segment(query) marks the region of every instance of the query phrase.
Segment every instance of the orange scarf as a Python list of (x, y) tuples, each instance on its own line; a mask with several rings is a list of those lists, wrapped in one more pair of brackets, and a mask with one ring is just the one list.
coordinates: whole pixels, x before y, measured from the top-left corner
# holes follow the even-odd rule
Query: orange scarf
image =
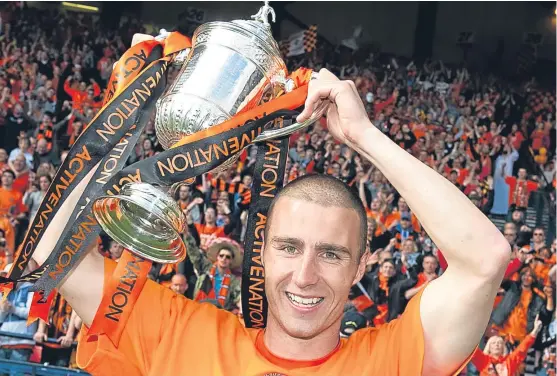
[(379, 286), (385, 293), (387, 297), (389, 294), (389, 287), (388, 285), (389, 279), (390, 278), (385, 276), (380, 273), (378, 273), (379, 280), (380, 284)]
[(228, 294), (231, 278), (230, 270), (226, 270), (224, 274), (222, 283), (219, 291), (218, 296), (215, 296), (214, 279), (216, 274), (217, 268), (216, 264), (214, 264), (211, 269), (208, 275), (211, 283), (206, 289), (201, 288), (195, 299), (196, 301), (200, 301), (206, 299), (216, 299), (223, 308), (225, 307), (226, 298)]

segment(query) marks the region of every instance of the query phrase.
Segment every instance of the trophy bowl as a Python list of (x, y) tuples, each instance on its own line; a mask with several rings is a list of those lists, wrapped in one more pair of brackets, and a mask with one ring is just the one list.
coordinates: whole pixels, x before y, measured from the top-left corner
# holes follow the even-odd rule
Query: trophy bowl
[(174, 263), (182, 261), (186, 255), (186, 247), (180, 233), (184, 231), (186, 221), (184, 215), (179, 206), (169, 195), (148, 184), (142, 183), (129, 183), (124, 186), (118, 195), (108, 196), (102, 196), (96, 199), (93, 204), (93, 212), (100, 225), (109, 236), (129, 250), (142, 257), (158, 263)]
[(273, 97), (275, 92), (284, 85), (287, 70), (284, 62), (281, 58), (278, 45), (273, 38), (268, 24), (255, 20), (238, 20), (230, 22), (210, 22), (197, 27), (192, 39), (192, 47), (175, 80), (169, 89), (158, 101), (155, 123), (156, 135), (162, 147), (166, 149), (170, 148), (185, 136), (204, 130), (228, 120), (236, 114), (249, 110), (259, 105), (264, 97)]

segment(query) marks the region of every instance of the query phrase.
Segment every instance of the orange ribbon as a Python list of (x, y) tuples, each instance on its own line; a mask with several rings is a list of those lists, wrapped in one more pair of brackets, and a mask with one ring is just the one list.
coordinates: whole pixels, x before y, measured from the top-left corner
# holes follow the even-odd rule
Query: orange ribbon
[(133, 254), (125, 249), (110, 279), (104, 287), (103, 297), (87, 335), (105, 334), (117, 348), (122, 333), (129, 317), (146, 281), (152, 264), (151, 262)]

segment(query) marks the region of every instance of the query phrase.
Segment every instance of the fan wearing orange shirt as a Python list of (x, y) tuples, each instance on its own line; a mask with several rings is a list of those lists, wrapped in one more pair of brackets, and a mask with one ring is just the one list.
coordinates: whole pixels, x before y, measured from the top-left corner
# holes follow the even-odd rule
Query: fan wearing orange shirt
[(509, 176), (505, 178), (505, 182), (509, 185), (509, 204), (514, 211), (514, 208), (522, 210), (526, 210), (531, 192), (537, 190), (538, 186), (536, 182), (527, 180), (527, 172), (525, 168), (520, 168), (518, 172), (518, 176), (516, 177)]
[[(362, 203), (343, 182), (324, 175), (307, 175), (290, 183), (280, 191), (269, 210), (264, 236), (265, 242), (261, 254), (268, 305), (267, 325), (265, 329), (246, 329), (232, 313), (189, 300), (148, 280), (140, 294), (117, 347), (104, 335), (88, 336), (86, 328), (79, 344), (77, 363), (93, 375), (171, 375), (183, 373), (184, 367), (193, 375), (382, 375), (454, 375), (469, 360), (487, 326), (493, 300), (509, 259), (509, 245), (498, 229), (457, 189), (441, 176), (400, 148), (371, 124), (353, 83), (340, 80), (324, 68), (310, 85), (304, 111), (298, 117), (298, 122), (308, 119), (321, 98), (330, 101), (327, 118), (329, 132), (339, 141), (347, 145), (377, 166), (406, 200), (434, 242), (443, 249), (450, 266), (441, 277), (430, 283), (411, 300), (400, 318), (380, 327), (359, 330), (348, 339), (340, 339), (339, 330), (350, 287), (362, 278), (369, 255), (366, 251), (366, 215)], [(104, 259), (92, 249), (65, 279), (59, 288), (86, 325), (90, 325), (100, 304), (105, 277), (110, 277), (115, 265)], [(79, 200), (77, 194), (66, 201), (52, 223), (52, 230), (44, 235), (34, 255), (39, 263), (44, 263)], [(89, 178), (85, 178), (76, 189), (78, 193), (83, 190)], [(135, 42), (153, 37), (136, 35)]]
[(480, 372), (480, 376), (505, 375), (515, 375), (526, 358), (529, 348), (534, 345), (537, 337), (543, 326), (542, 321), (536, 318), (533, 329), (525, 339), (520, 344), (516, 349), (509, 354), (503, 338), (499, 336), (494, 336), (490, 337), (485, 346), (484, 350), (476, 349), (472, 361), (473, 363)]
[(2, 173), (0, 192), (0, 215), (6, 215), (12, 220), (16, 220), (22, 216), (24, 217), (27, 209), (22, 201), (23, 195), (12, 187), (15, 179), (15, 173), (9, 169), (5, 169)]
[(385, 226), (391, 231), (401, 220), (401, 214), (411, 215), (411, 219), (412, 227), (415, 232), (420, 233), (421, 231), (421, 227), (419, 222), (416, 216), (412, 213), (410, 213), (410, 210), (405, 200), (401, 197), (398, 201), (397, 205), (397, 209), (393, 210), (391, 214), (387, 218), (385, 222)]

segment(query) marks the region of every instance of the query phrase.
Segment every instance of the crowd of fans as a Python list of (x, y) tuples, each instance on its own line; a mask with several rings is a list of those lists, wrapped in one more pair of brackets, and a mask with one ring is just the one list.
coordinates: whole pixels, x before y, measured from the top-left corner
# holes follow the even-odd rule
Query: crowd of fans
[[(511, 84), (494, 74), (469, 71), (465, 65), (450, 67), (436, 61), (415, 62), (375, 52), (364, 53), (324, 45), (302, 58), (287, 59), (290, 69), (302, 65), (317, 70), (324, 66), (342, 78), (354, 80), (373, 124), (403, 148), (453, 182), (484, 214), (507, 219), (503, 231), (514, 252), (484, 338), (466, 372), (471, 375), (513, 375), (517, 371), (532, 375), (555, 375), (555, 312), (553, 287), (556, 276), (556, 241), (547, 238), (544, 228), (531, 228), (524, 222), (532, 191), (555, 192), (555, 89), (546, 90), (533, 79)], [(98, 17), (22, 8), (9, 2), (1, 11), (0, 56), (0, 270), (8, 271), (14, 255), (60, 163), (85, 126), (98, 112), (113, 64), (126, 49), (134, 33), (144, 31), (137, 20), (128, 20), (112, 31), (100, 26)], [(363, 327), (381, 325), (401, 315), (409, 299), (447, 268), (446, 262), (402, 197), (396, 192), (379, 170), (346, 146), (336, 142), (328, 132), (325, 118), (291, 137), (284, 182), (312, 173), (330, 174), (348, 184), (361, 199), (367, 209), (370, 261), (364, 279), (352, 288), (340, 332), (345, 337)], [(154, 265), (148, 277), (192, 299), (204, 300), (242, 316), (240, 290), (241, 262), (256, 152), (250, 146), (233, 166), (221, 173), (200, 175), (194, 184), (181, 184), (171, 191), (187, 217), (188, 227), (184, 234), (189, 254), (184, 262), (174, 265)], [(32, 298), (25, 283), (0, 304), (0, 330), (32, 334), (33, 341), (0, 336), (0, 358), (37, 361), (62, 366), (73, 365), (72, 350), (81, 322), (63, 298), (57, 295), (47, 324), (24, 325)], [(127, 163), (144, 159), (162, 151), (151, 119)], [(99, 240), (99, 252), (118, 261), (124, 248), (104, 235)], [(57, 339), (57, 344), (45, 343), (47, 337)]]

